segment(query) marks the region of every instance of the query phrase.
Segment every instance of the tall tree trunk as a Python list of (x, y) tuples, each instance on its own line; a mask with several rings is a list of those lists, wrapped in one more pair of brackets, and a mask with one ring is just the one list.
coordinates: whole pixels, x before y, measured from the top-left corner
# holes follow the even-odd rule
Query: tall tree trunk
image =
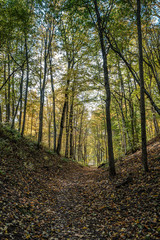
[(86, 127), (84, 139), (84, 164), (87, 163), (87, 143), (88, 131), (87, 127)]
[(0, 103), (0, 124), (2, 121), (2, 108)]
[(152, 117), (153, 115), (153, 120), (155, 131), (155, 135), (157, 136), (158, 135), (160, 131), (158, 123), (156, 116), (156, 113), (153, 107), (151, 105)]
[(32, 134), (33, 130), (33, 125), (34, 113), (34, 109), (32, 109), (31, 122), (31, 136), (33, 136), (33, 132)]
[(60, 130), (58, 139), (57, 150), (56, 149), (57, 154), (60, 154), (62, 142), (62, 138), (64, 126), (65, 118), (66, 110), (68, 102), (68, 91), (70, 82), (69, 75), (70, 67), (71, 63), (72, 62), (68, 61), (68, 73), (66, 86), (65, 93), (65, 99), (63, 107), (62, 115), (61, 117)]
[(142, 40), (141, 23), (141, 1), (139, 0), (137, 0), (137, 24), (138, 36), (139, 54), (139, 66), (140, 84), (140, 93), (141, 99), (140, 103), (141, 117), (141, 131), (142, 149), (142, 159), (143, 165), (145, 172), (148, 172), (149, 168), (148, 170), (147, 156), (147, 152), (146, 137), (146, 124), (145, 107), (144, 90), (144, 84), (143, 67), (143, 57), (142, 44)]
[(69, 123), (70, 129), (70, 158), (73, 158), (73, 111), (74, 97), (73, 88), (72, 90), (72, 95), (70, 109)]
[(97, 2), (97, 0), (94, 0), (95, 8), (97, 19), (99, 35), (100, 42), (101, 46), (101, 50), (103, 58), (103, 64), (104, 76), (104, 80), (106, 95), (106, 120), (107, 124), (108, 142), (108, 147), (109, 165), (109, 170), (110, 176), (115, 176), (116, 174), (115, 167), (113, 150), (112, 133), (111, 123), (110, 110), (110, 103), (111, 99), (110, 90), (109, 80), (108, 71), (107, 57), (106, 54), (107, 54), (105, 45), (104, 40), (102, 23), (101, 22), (101, 18), (98, 7)]
[(47, 37), (46, 35), (45, 42), (45, 46), (44, 61), (44, 73), (42, 86), (40, 86), (41, 90), (40, 88), (40, 104), (39, 119), (39, 126), (38, 141), (38, 146), (39, 148), (42, 141), (43, 124), (43, 116), (44, 102), (45, 86), (46, 81), (47, 67)]
[[(7, 123), (8, 119), (8, 109), (7, 105), (8, 101), (7, 94), (7, 88), (5, 85), (5, 103), (6, 113), (5, 120)], [(6, 82), (6, 61), (4, 63), (4, 82)], [(6, 59), (7, 58), (4, 59), (5, 61)]]
[[(14, 75), (13, 73), (12, 80), (12, 121), (14, 116), (15, 110), (15, 95), (14, 82)], [(14, 72), (14, 69), (13, 70)]]
[(115, 103), (115, 108), (116, 112), (117, 120), (119, 128), (120, 135), (121, 139), (121, 149), (123, 154), (126, 154), (127, 152), (127, 145), (126, 136), (126, 132), (124, 128), (123, 121), (122, 123), (122, 127), (121, 127), (119, 119), (119, 112), (117, 108), (117, 106)]
[(106, 112), (104, 111), (104, 107), (103, 109), (104, 121), (104, 129), (105, 133), (104, 131), (104, 137), (105, 149), (105, 153), (106, 161), (108, 158), (108, 149), (107, 136), (106, 122), (106, 114), (105, 116)]
[(10, 120), (10, 91), (11, 87), (10, 72), (10, 62), (9, 53), (8, 56), (8, 94), (7, 99), (8, 97), (7, 102), (7, 122), (11, 121)]
[(52, 64), (52, 49), (50, 52), (50, 59), (49, 57), (50, 61), (50, 67), (51, 83), (52, 94), (53, 108), (53, 118), (54, 134), (54, 153), (56, 150), (57, 134), (56, 119), (56, 112), (55, 97), (54, 83), (53, 79)]
[(79, 133), (78, 148), (78, 161), (80, 161), (82, 156), (82, 145), (81, 141), (82, 135), (82, 129), (83, 121), (84, 107), (83, 107), (81, 115), (80, 124)]
[(23, 137), (25, 128), (26, 114), (27, 107), (28, 93), (29, 77), (29, 65), (28, 50), (27, 38), (25, 35), (25, 43), (26, 57), (27, 71), (26, 76), (27, 74), (26, 80), (26, 84), (25, 95), (24, 108), (23, 117), (23, 121), (21, 134)]
[[(74, 121), (74, 130), (75, 128), (74, 135), (74, 145), (73, 143), (74, 149), (74, 158), (76, 161), (77, 157), (77, 132), (78, 120), (76, 115), (75, 114)], [(77, 116), (78, 114), (78, 109), (77, 111)]]
[(43, 82), (41, 85), (41, 72), (40, 75), (40, 102), (39, 119), (39, 124), (38, 141), (38, 146), (39, 148), (42, 141), (43, 127), (43, 118), (44, 110), (43, 112), (44, 106), (44, 99), (46, 83), (47, 67), (47, 60), (50, 53), (52, 39), (53, 37), (53, 31), (51, 30), (51, 26), (48, 26), (50, 27), (46, 29), (46, 35), (44, 39), (44, 52), (44, 71)]
[[(22, 117), (22, 107), (23, 101), (22, 103), (23, 89), (24, 75), (24, 68), (22, 68), (22, 73), (20, 87), (20, 96), (19, 100), (20, 108), (19, 123), (19, 133), (21, 131), (21, 127)], [(18, 105), (15, 113), (15, 116), (16, 116), (18, 109)], [(13, 118), (15, 119), (15, 117)]]
[(62, 138), (64, 126), (65, 117), (66, 107), (66, 99), (63, 106), (63, 108), (62, 113), (60, 126), (60, 130), (58, 139), (57, 150), (56, 151), (58, 155), (60, 154), (62, 142)]
[(127, 135), (129, 145), (132, 151), (132, 146), (133, 148), (130, 138), (129, 133), (126, 122), (125, 116), (123, 110), (122, 104), (122, 100), (119, 101), (114, 94), (114, 97), (116, 101), (119, 106), (122, 117), (122, 125), (123, 133), (126, 133)]
[(69, 126), (70, 128), (69, 123), (69, 115), (68, 117), (69, 111), (68, 113), (69, 107), (68, 95), (67, 93), (66, 102), (66, 137), (65, 152), (65, 157), (68, 158), (69, 150), (68, 152), (69, 148)]
[[(114, 45), (112, 43), (110, 38), (108, 34), (105, 31), (105, 36), (109, 43), (112, 50), (117, 54), (118, 54), (123, 61), (126, 65), (133, 77), (136, 83), (138, 83), (139, 87), (140, 85), (140, 81), (136, 74), (132, 68), (130, 64), (123, 55), (117, 47), (118, 46), (114, 47)], [(159, 115), (160, 115), (160, 109), (153, 100), (151, 94), (149, 94), (149, 93), (144, 87), (144, 92), (149, 100), (151, 104)], [(116, 42), (115, 43), (117, 46)]]
[(41, 85), (41, 71), (40, 74), (40, 102), (39, 119), (39, 124), (38, 141), (38, 146), (39, 148), (42, 141), (43, 127), (43, 118), (44, 110), (43, 112), (44, 106), (44, 99), (46, 83), (47, 67), (47, 60), (50, 53), (51, 48), (51, 44), (53, 36), (53, 29), (51, 29), (51, 25), (49, 25), (49, 26), (46, 30), (46, 34), (44, 40), (44, 48), (45, 46), (44, 53), (44, 71), (43, 82)]
[[(19, 124), (19, 130), (20, 132), (21, 125), (22, 111), (22, 98), (23, 84), (24, 70), (25, 69), (22, 69), (22, 73), (20, 87), (20, 96), (18, 100), (18, 102), (16, 108), (14, 112), (14, 115), (12, 119), (12, 123), (11, 128), (14, 128), (15, 121), (15, 117), (16, 118), (19, 106), (20, 104), (20, 109)], [(14, 101), (13, 104), (14, 106)], [(13, 109), (12, 112), (13, 114)], [(14, 107), (13, 105), (12, 107)]]
[(48, 129), (48, 144), (50, 150), (51, 147), (51, 120), (49, 115)]
[(129, 102), (130, 115), (131, 121), (131, 126), (132, 140), (132, 149), (134, 150), (136, 146), (135, 135), (134, 120), (135, 122), (134, 109), (133, 104), (130, 100)]

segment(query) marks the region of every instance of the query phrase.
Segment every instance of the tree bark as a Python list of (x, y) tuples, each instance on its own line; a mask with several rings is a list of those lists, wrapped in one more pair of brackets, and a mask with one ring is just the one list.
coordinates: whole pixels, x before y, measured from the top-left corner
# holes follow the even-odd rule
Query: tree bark
[(39, 119), (39, 123), (38, 140), (38, 148), (39, 148), (42, 141), (43, 129), (43, 120), (44, 110), (43, 112), (44, 106), (44, 99), (46, 83), (47, 68), (48, 68), (47, 64), (47, 60), (50, 52), (52, 39), (53, 37), (53, 30), (51, 30), (51, 26), (50, 24), (46, 30), (46, 31), (44, 39), (44, 71), (43, 78), (43, 82), (41, 85), (41, 71), (40, 74), (40, 102)]
[(57, 150), (56, 151), (59, 156), (60, 154), (62, 142), (62, 138), (64, 126), (65, 117), (66, 107), (66, 99), (63, 106), (62, 116), (61, 117), (60, 130), (58, 139)]
[(79, 133), (78, 148), (78, 161), (80, 161), (82, 156), (82, 145), (81, 141), (82, 135), (82, 129), (83, 121), (84, 107), (82, 110), (80, 122)]
[[(65, 115), (67, 110), (68, 98), (68, 93), (70, 81), (70, 78), (69, 73), (71, 65), (71, 62), (68, 58), (68, 69), (67, 80), (65, 92), (65, 99), (63, 107), (62, 115), (61, 118), (60, 131), (58, 139), (57, 150), (56, 149), (57, 154), (61, 154), (60, 153), (62, 142), (63, 128), (64, 130)], [(73, 65), (72, 66), (73, 68)]]
[(65, 153), (65, 157), (68, 158), (68, 156), (69, 150), (68, 152), (69, 148), (69, 126), (70, 128), (69, 123), (69, 118), (68, 114), (69, 106), (68, 95), (67, 93), (66, 102), (66, 138)]
[(39, 148), (42, 141), (42, 137), (43, 125), (43, 114), (44, 102), (45, 86), (46, 81), (47, 65), (47, 52), (46, 54), (47, 48), (47, 39), (45, 39), (45, 47), (44, 62), (44, 73), (43, 82), (42, 86), (40, 90), (40, 104), (39, 119), (39, 126), (38, 141), (38, 146)]
[(52, 64), (52, 49), (50, 52), (50, 67), (51, 83), (52, 93), (53, 109), (53, 118), (54, 134), (54, 153), (56, 150), (57, 134), (56, 119), (56, 111), (55, 98), (55, 94), (54, 83), (53, 79)]
[[(5, 85), (5, 105), (6, 111), (5, 120), (7, 123), (8, 119), (8, 109), (7, 105), (8, 101), (7, 94), (7, 88)], [(4, 84), (6, 81), (6, 62), (4, 62)], [(6, 60), (6, 59), (7, 58), (3, 59)]]
[(7, 96), (8, 94), (7, 99), (7, 122), (11, 121), (10, 120), (10, 91), (11, 87), (10, 72), (10, 59), (8, 54), (8, 92)]
[[(13, 73), (12, 80), (12, 119), (13, 119), (15, 111), (15, 92), (14, 79), (14, 75)], [(14, 72), (14, 69), (13, 70)]]
[(140, 102), (141, 120), (141, 131), (142, 149), (142, 161), (145, 172), (148, 172), (149, 168), (148, 170), (147, 156), (147, 152), (146, 135), (146, 124), (145, 107), (144, 90), (144, 83), (143, 66), (143, 57), (142, 44), (142, 40), (141, 23), (141, 1), (139, 0), (137, 0), (137, 23), (138, 37), (139, 55), (139, 66), (140, 84), (140, 94), (141, 98)]
[(156, 116), (156, 113), (153, 107), (151, 107), (151, 108), (153, 119), (154, 126), (155, 130), (155, 134), (156, 136), (159, 135), (160, 131), (158, 123)]
[(104, 80), (105, 85), (106, 97), (106, 120), (107, 124), (108, 142), (108, 147), (109, 165), (109, 170), (110, 176), (115, 176), (116, 174), (115, 167), (113, 150), (112, 133), (111, 123), (110, 110), (110, 104), (111, 98), (109, 80), (108, 69), (107, 60), (107, 56), (106, 49), (104, 41), (104, 31), (102, 26), (101, 25), (101, 18), (98, 7), (97, 2), (97, 0), (94, 0), (95, 10), (97, 18), (98, 28), (100, 42), (101, 46), (101, 50), (103, 59)]
[(25, 35), (25, 43), (26, 57), (27, 71), (26, 84), (25, 95), (24, 108), (23, 117), (23, 121), (21, 134), (23, 137), (25, 128), (26, 114), (27, 107), (28, 93), (29, 77), (29, 65), (28, 50), (27, 38)]
[(73, 88), (72, 90), (72, 95), (70, 109), (69, 123), (70, 129), (70, 158), (73, 158), (74, 151), (73, 148), (73, 111), (74, 97)]
[(0, 103), (0, 122), (2, 122), (2, 108)]
[[(20, 108), (19, 123), (19, 133), (21, 131), (21, 127), (22, 115), (22, 106), (23, 102), (22, 104), (23, 89), (24, 74), (24, 68), (22, 68), (22, 73), (20, 87), (20, 96), (19, 100)], [(16, 116), (18, 109), (18, 105), (15, 113)], [(14, 118), (15, 120), (15, 115)]]
[[(19, 106), (20, 104), (20, 109), (19, 124), (19, 130), (20, 132), (21, 125), (22, 111), (22, 97), (23, 85), (23, 81), (24, 71), (22, 68), (22, 73), (20, 87), (20, 97), (19, 97), (17, 105), (15, 110), (14, 113), (12, 120), (12, 123), (11, 128), (14, 128), (15, 121), (15, 117), (16, 118)], [(14, 103), (13, 104), (14, 106)]]

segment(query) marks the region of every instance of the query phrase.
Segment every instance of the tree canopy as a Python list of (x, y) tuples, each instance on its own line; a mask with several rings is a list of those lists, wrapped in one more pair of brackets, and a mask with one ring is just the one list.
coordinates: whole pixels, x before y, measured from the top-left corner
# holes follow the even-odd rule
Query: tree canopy
[[(160, 104), (160, 52), (159, 27), (160, 15), (157, 1), (151, 0), (144, 1), (98, 0), (63, 0), (59, 1), (41, 0), (2, 0), (0, 4), (0, 121), (9, 124), (20, 131), (22, 135), (28, 135), (38, 142), (39, 147), (42, 143), (67, 158), (72, 158), (86, 165), (92, 161), (97, 165), (106, 162), (109, 166), (111, 176), (116, 175), (115, 160), (121, 157), (129, 151), (134, 152), (142, 144), (144, 150), (148, 140), (159, 134)], [(143, 166), (147, 172), (147, 156), (143, 151)]]

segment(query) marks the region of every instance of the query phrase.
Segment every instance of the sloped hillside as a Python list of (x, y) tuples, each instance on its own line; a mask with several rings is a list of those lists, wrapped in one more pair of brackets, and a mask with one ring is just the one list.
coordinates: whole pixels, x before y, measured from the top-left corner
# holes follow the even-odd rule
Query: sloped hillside
[(140, 158), (141, 152), (139, 151), (120, 160), (116, 163), (117, 175), (113, 180), (109, 178), (107, 169), (101, 169), (82, 167), (76, 163), (60, 157), (48, 152), (42, 148), (38, 150), (36, 144), (20, 137), (17, 132), (11, 130), (0, 126), (0, 190), (1, 194), (0, 199), (0, 239), (4, 240), (9, 239), (47, 239), (51, 240), (64, 239), (76, 240), (81, 239), (87, 240), (88, 239), (102, 240), (109, 239), (143, 239), (158, 240), (160, 236), (160, 227), (159, 223), (160, 215), (160, 170), (160, 142), (158, 137), (148, 144), (149, 164), (150, 172), (146, 174), (143, 172)]
[(0, 146), (1, 168), (1, 172), (5, 172), (9, 170), (11, 171), (16, 169), (15, 175), (18, 171), (25, 173), (25, 172), (29, 173), (29, 171), (40, 172), (41, 170), (46, 171), (51, 170), (55, 175), (60, 174), (68, 174), (70, 170), (74, 171), (82, 167), (74, 162), (70, 162), (68, 159), (62, 158), (55, 154), (53, 152), (42, 147), (39, 149), (37, 148), (37, 144), (32, 141), (26, 138), (22, 138), (20, 134), (16, 130), (12, 130), (8, 127), (4, 127), (0, 124)]

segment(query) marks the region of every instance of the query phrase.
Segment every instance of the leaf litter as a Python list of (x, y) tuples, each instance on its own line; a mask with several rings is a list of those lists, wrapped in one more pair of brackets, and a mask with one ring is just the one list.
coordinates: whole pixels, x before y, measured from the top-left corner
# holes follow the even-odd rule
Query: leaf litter
[[(150, 173), (144, 174), (141, 164), (141, 151), (132, 154), (116, 162), (117, 174), (116, 178), (110, 179), (107, 169), (100, 169), (83, 167), (72, 161), (64, 161), (59, 157), (46, 152), (42, 149), (37, 150), (30, 152), (23, 139), (17, 148), (16, 143), (11, 143), (12, 151), (6, 155), (4, 151), (1, 155), (0, 176), (0, 240), (15, 239), (47, 239), (51, 240), (66, 239), (82, 239), (89, 240), (93, 239), (100, 240), (111, 239), (115, 240), (124, 239), (143, 239), (156, 240), (160, 239), (160, 180), (159, 170), (160, 168), (160, 143), (158, 138), (155, 142), (151, 142), (148, 147), (149, 163)], [(128, 184), (122, 185), (130, 172), (134, 178)], [(30, 169), (25, 167), (26, 157), (35, 167)], [(23, 149), (25, 158), (18, 157), (17, 153), (18, 149)], [(53, 164), (46, 165), (48, 160)], [(13, 148), (17, 149), (16, 153)]]

